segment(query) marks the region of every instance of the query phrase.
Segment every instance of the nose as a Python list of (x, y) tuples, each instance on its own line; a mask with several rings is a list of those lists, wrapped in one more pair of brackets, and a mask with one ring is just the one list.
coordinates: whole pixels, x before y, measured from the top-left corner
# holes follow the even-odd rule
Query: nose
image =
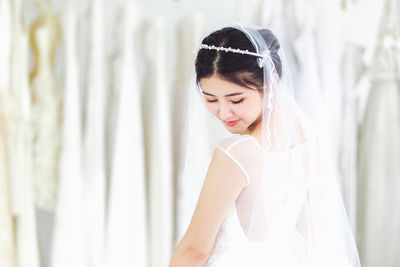
[(228, 119), (232, 118), (233, 113), (229, 104), (221, 103), (219, 106), (219, 118), (222, 120), (230, 120)]

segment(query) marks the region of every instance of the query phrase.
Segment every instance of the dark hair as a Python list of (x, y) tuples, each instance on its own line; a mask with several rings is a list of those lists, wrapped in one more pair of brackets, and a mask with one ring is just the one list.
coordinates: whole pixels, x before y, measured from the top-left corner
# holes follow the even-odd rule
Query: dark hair
[[(257, 64), (257, 57), (250, 55), (206, 49), (200, 49), (195, 60), (196, 80), (198, 84), (202, 78), (208, 78), (214, 74), (218, 74), (227, 80), (242, 86), (252, 89), (250, 86), (255, 86), (261, 92), (263, 92), (263, 71)], [(245, 34), (240, 30), (230, 27), (226, 27), (212, 33), (203, 39), (202, 44), (213, 45), (217, 46), (230, 47), (237, 49), (247, 50), (251, 52), (256, 52), (254, 46)], [(271, 52), (271, 56), (277, 73), (280, 79), (282, 72), (282, 64), (278, 52), (280, 45), (274, 34), (269, 29), (260, 29), (259, 32), (264, 39), (268, 47)]]

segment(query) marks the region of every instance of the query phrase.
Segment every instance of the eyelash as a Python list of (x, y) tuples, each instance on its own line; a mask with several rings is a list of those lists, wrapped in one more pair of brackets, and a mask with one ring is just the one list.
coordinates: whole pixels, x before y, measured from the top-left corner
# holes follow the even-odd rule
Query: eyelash
[[(230, 101), (234, 104), (240, 104), (244, 99), (243, 98), (238, 101)], [(218, 100), (214, 100), (210, 101), (212, 100), (207, 100), (207, 102), (212, 103), (217, 101)]]

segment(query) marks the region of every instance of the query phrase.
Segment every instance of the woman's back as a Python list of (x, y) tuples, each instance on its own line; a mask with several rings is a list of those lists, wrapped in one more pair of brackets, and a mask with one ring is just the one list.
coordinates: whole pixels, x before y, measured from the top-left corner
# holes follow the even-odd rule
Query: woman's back
[[(255, 138), (249, 135), (234, 135), (223, 140), (217, 147), (225, 153), (240, 167), (247, 179), (247, 184), (238, 197), (228, 216), (227, 216), (218, 233), (213, 250), (206, 266), (229, 266), (240, 266), (244, 263), (249, 266), (249, 260), (252, 259), (251, 267), (265, 264), (276, 264), (273, 266), (302, 266), (305, 260), (305, 240), (307, 233), (302, 227), (305, 216), (307, 193), (307, 182), (304, 175), (307, 163), (305, 159), (307, 143), (297, 146), (289, 151), (273, 153), (267, 152), (258, 142)], [(294, 180), (281, 163), (290, 161), (291, 169), (300, 171)], [(262, 175), (262, 170), (266, 171), (271, 175)], [(266, 162), (270, 166), (263, 166)]]

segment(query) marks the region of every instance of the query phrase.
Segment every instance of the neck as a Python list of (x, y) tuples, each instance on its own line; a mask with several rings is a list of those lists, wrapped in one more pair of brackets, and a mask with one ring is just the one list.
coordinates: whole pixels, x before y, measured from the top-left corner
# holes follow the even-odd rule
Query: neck
[(262, 123), (262, 118), (263, 112), (260, 112), (260, 114), (258, 116), (250, 126), (245, 130), (241, 133), (241, 135), (246, 134), (250, 134), (254, 135), (260, 131)]

